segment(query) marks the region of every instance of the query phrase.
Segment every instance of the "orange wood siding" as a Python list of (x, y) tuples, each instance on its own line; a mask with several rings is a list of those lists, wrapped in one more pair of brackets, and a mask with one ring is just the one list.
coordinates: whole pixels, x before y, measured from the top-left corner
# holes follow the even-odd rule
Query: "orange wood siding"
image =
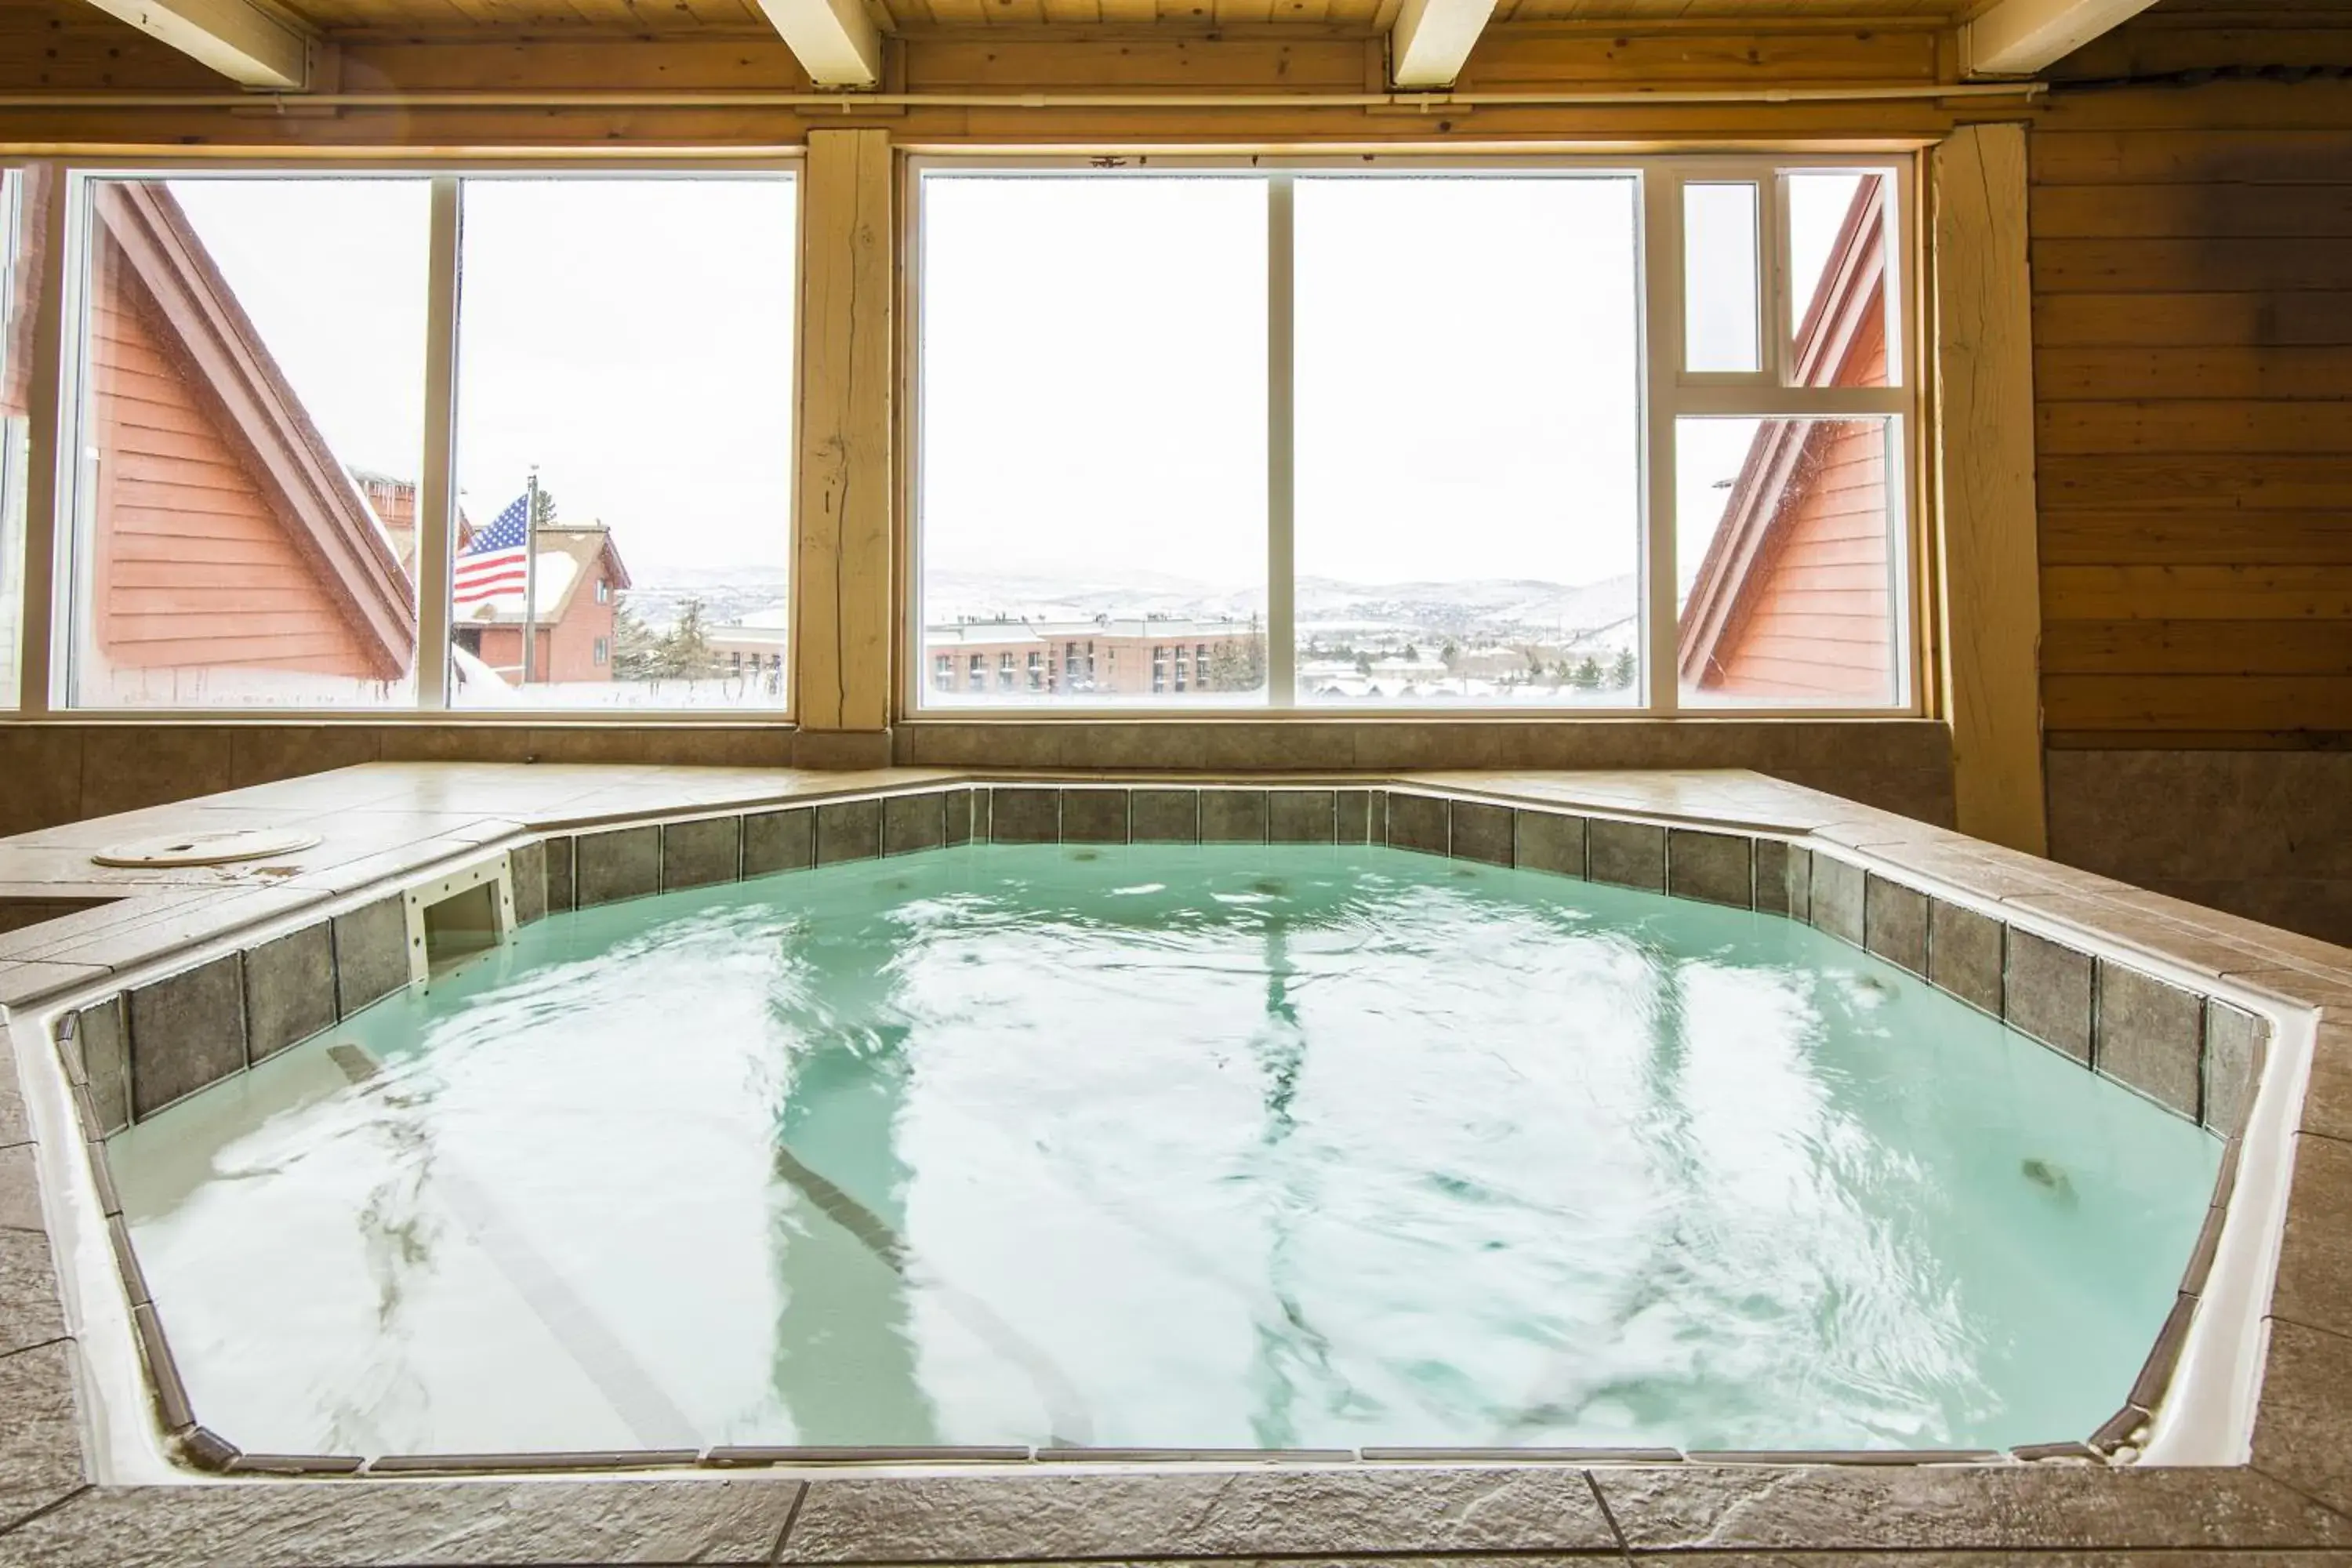
[(375, 669), (247, 468), (146, 321), (127, 304), (116, 268), (104, 267), (90, 317), (92, 410), (97, 438), (94, 584), (98, 651), (114, 667), (248, 667), (372, 679)]
[[(1786, 504), (1796, 509), (1793, 519), (1774, 531), (1780, 542), (1769, 560), (1759, 563), (1760, 581), (1742, 595), (1748, 607), (1724, 637), (1717, 665), (1704, 689), (1743, 696), (1891, 700), (1892, 637), (1884, 426), (1872, 421), (1816, 425)], [(1837, 382), (1847, 386), (1882, 384), (1886, 365), (1883, 314), (1875, 313), (1858, 336)]]

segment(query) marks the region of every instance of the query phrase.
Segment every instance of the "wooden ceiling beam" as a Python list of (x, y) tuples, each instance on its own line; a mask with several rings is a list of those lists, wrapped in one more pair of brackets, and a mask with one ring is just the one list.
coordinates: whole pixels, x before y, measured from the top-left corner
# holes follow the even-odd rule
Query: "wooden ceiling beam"
[(858, 0), (757, 0), (759, 6), (817, 87), (867, 89), (879, 84), (882, 75), (882, 50), (879, 32)]
[(247, 0), (89, 0), (90, 4), (176, 49), (242, 86), (257, 89), (302, 90), (310, 84), (314, 39), (273, 11)]
[(2155, 0), (2003, 0), (1961, 26), (1961, 61), (1969, 76), (2023, 76), (2036, 74), (2068, 54), (2148, 8)]
[(1497, 0), (1403, 0), (1390, 34), (1390, 71), (1392, 87), (1401, 89), (1435, 89), (1452, 87), (1496, 8)]

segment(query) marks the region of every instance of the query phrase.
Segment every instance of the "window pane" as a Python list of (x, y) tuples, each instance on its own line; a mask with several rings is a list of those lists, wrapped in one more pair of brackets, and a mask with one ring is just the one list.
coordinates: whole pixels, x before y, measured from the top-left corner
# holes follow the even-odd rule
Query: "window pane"
[(921, 186), (919, 602), (922, 705), (1211, 705), (1263, 702), (1265, 679), (1266, 188), (1260, 179), (1087, 174), (1013, 176), (927, 173)]
[(457, 446), (461, 511), (453, 589), (451, 704), (462, 707), (780, 708), (786, 700), (796, 205), (789, 175), (470, 180), (464, 184)]
[(1900, 338), (1887, 331), (1893, 298), (1887, 211), (1888, 176), (1853, 173), (1801, 173), (1784, 176), (1785, 207), (1790, 233), (1791, 340), (1787, 363), (1790, 383), (1808, 386), (1889, 386), (1901, 383), (1894, 350)]
[(1888, 418), (1836, 419), (1683, 419), (1676, 424), (1680, 689), (1685, 704), (1893, 706), (1899, 700), (1896, 526), (1900, 514), (1899, 421)]
[(0, 709), (13, 708), (20, 702), (20, 637), (26, 513), (25, 482), (29, 458), (27, 408), (31, 381), (30, 338), (37, 268), (32, 248), (39, 235), (33, 183), (37, 176), (18, 170), (0, 170)]
[(420, 179), (269, 176), (89, 182), (84, 216), (87, 261), (79, 336), (82, 373), (71, 608), (73, 700), (95, 706), (401, 705), (412, 700), (416, 635), (412, 497), (422, 448), (428, 185)]
[(1307, 703), (1627, 704), (1638, 700), (1640, 499), (1635, 185), (1632, 179), (1463, 177), (1300, 178), (1295, 190), (1297, 699)]
[(1748, 183), (1707, 183), (1685, 185), (1685, 364), (1693, 372), (1754, 372), (1759, 368), (1759, 187)]

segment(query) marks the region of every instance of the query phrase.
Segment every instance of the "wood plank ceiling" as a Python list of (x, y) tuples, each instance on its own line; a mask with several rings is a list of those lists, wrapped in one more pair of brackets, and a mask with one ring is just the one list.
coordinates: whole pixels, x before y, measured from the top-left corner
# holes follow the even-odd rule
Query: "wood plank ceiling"
[[(455, 36), (483, 31), (611, 30), (635, 33), (764, 31), (768, 25), (755, 0), (278, 0), (278, 5), (324, 33), (389, 32)], [(871, 0), (870, 10), (895, 32), (936, 26), (1131, 23), (1226, 26), (1292, 21), (1373, 32), (1384, 27), (1397, 0)], [(1986, 0), (1499, 0), (1493, 20), (1607, 22), (1769, 21), (1897, 17), (1951, 23), (1982, 8)]]

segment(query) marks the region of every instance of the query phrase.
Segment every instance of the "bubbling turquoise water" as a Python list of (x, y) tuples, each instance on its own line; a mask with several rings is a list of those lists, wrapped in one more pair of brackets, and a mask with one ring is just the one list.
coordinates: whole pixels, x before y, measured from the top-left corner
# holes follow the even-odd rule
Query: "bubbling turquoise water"
[(1995, 1446), (2083, 1436), (2119, 1405), (2167, 1311), (2210, 1196), (2219, 1149), (2199, 1131), (1878, 961), (1786, 920), (1375, 847), (993, 846), (838, 867), (549, 918), (502, 949), (118, 1136), (110, 1152), (137, 1248), (200, 1418), (249, 1450), (374, 1454), (752, 1444), (1264, 1447), (1668, 1445), (1685, 1447)]

